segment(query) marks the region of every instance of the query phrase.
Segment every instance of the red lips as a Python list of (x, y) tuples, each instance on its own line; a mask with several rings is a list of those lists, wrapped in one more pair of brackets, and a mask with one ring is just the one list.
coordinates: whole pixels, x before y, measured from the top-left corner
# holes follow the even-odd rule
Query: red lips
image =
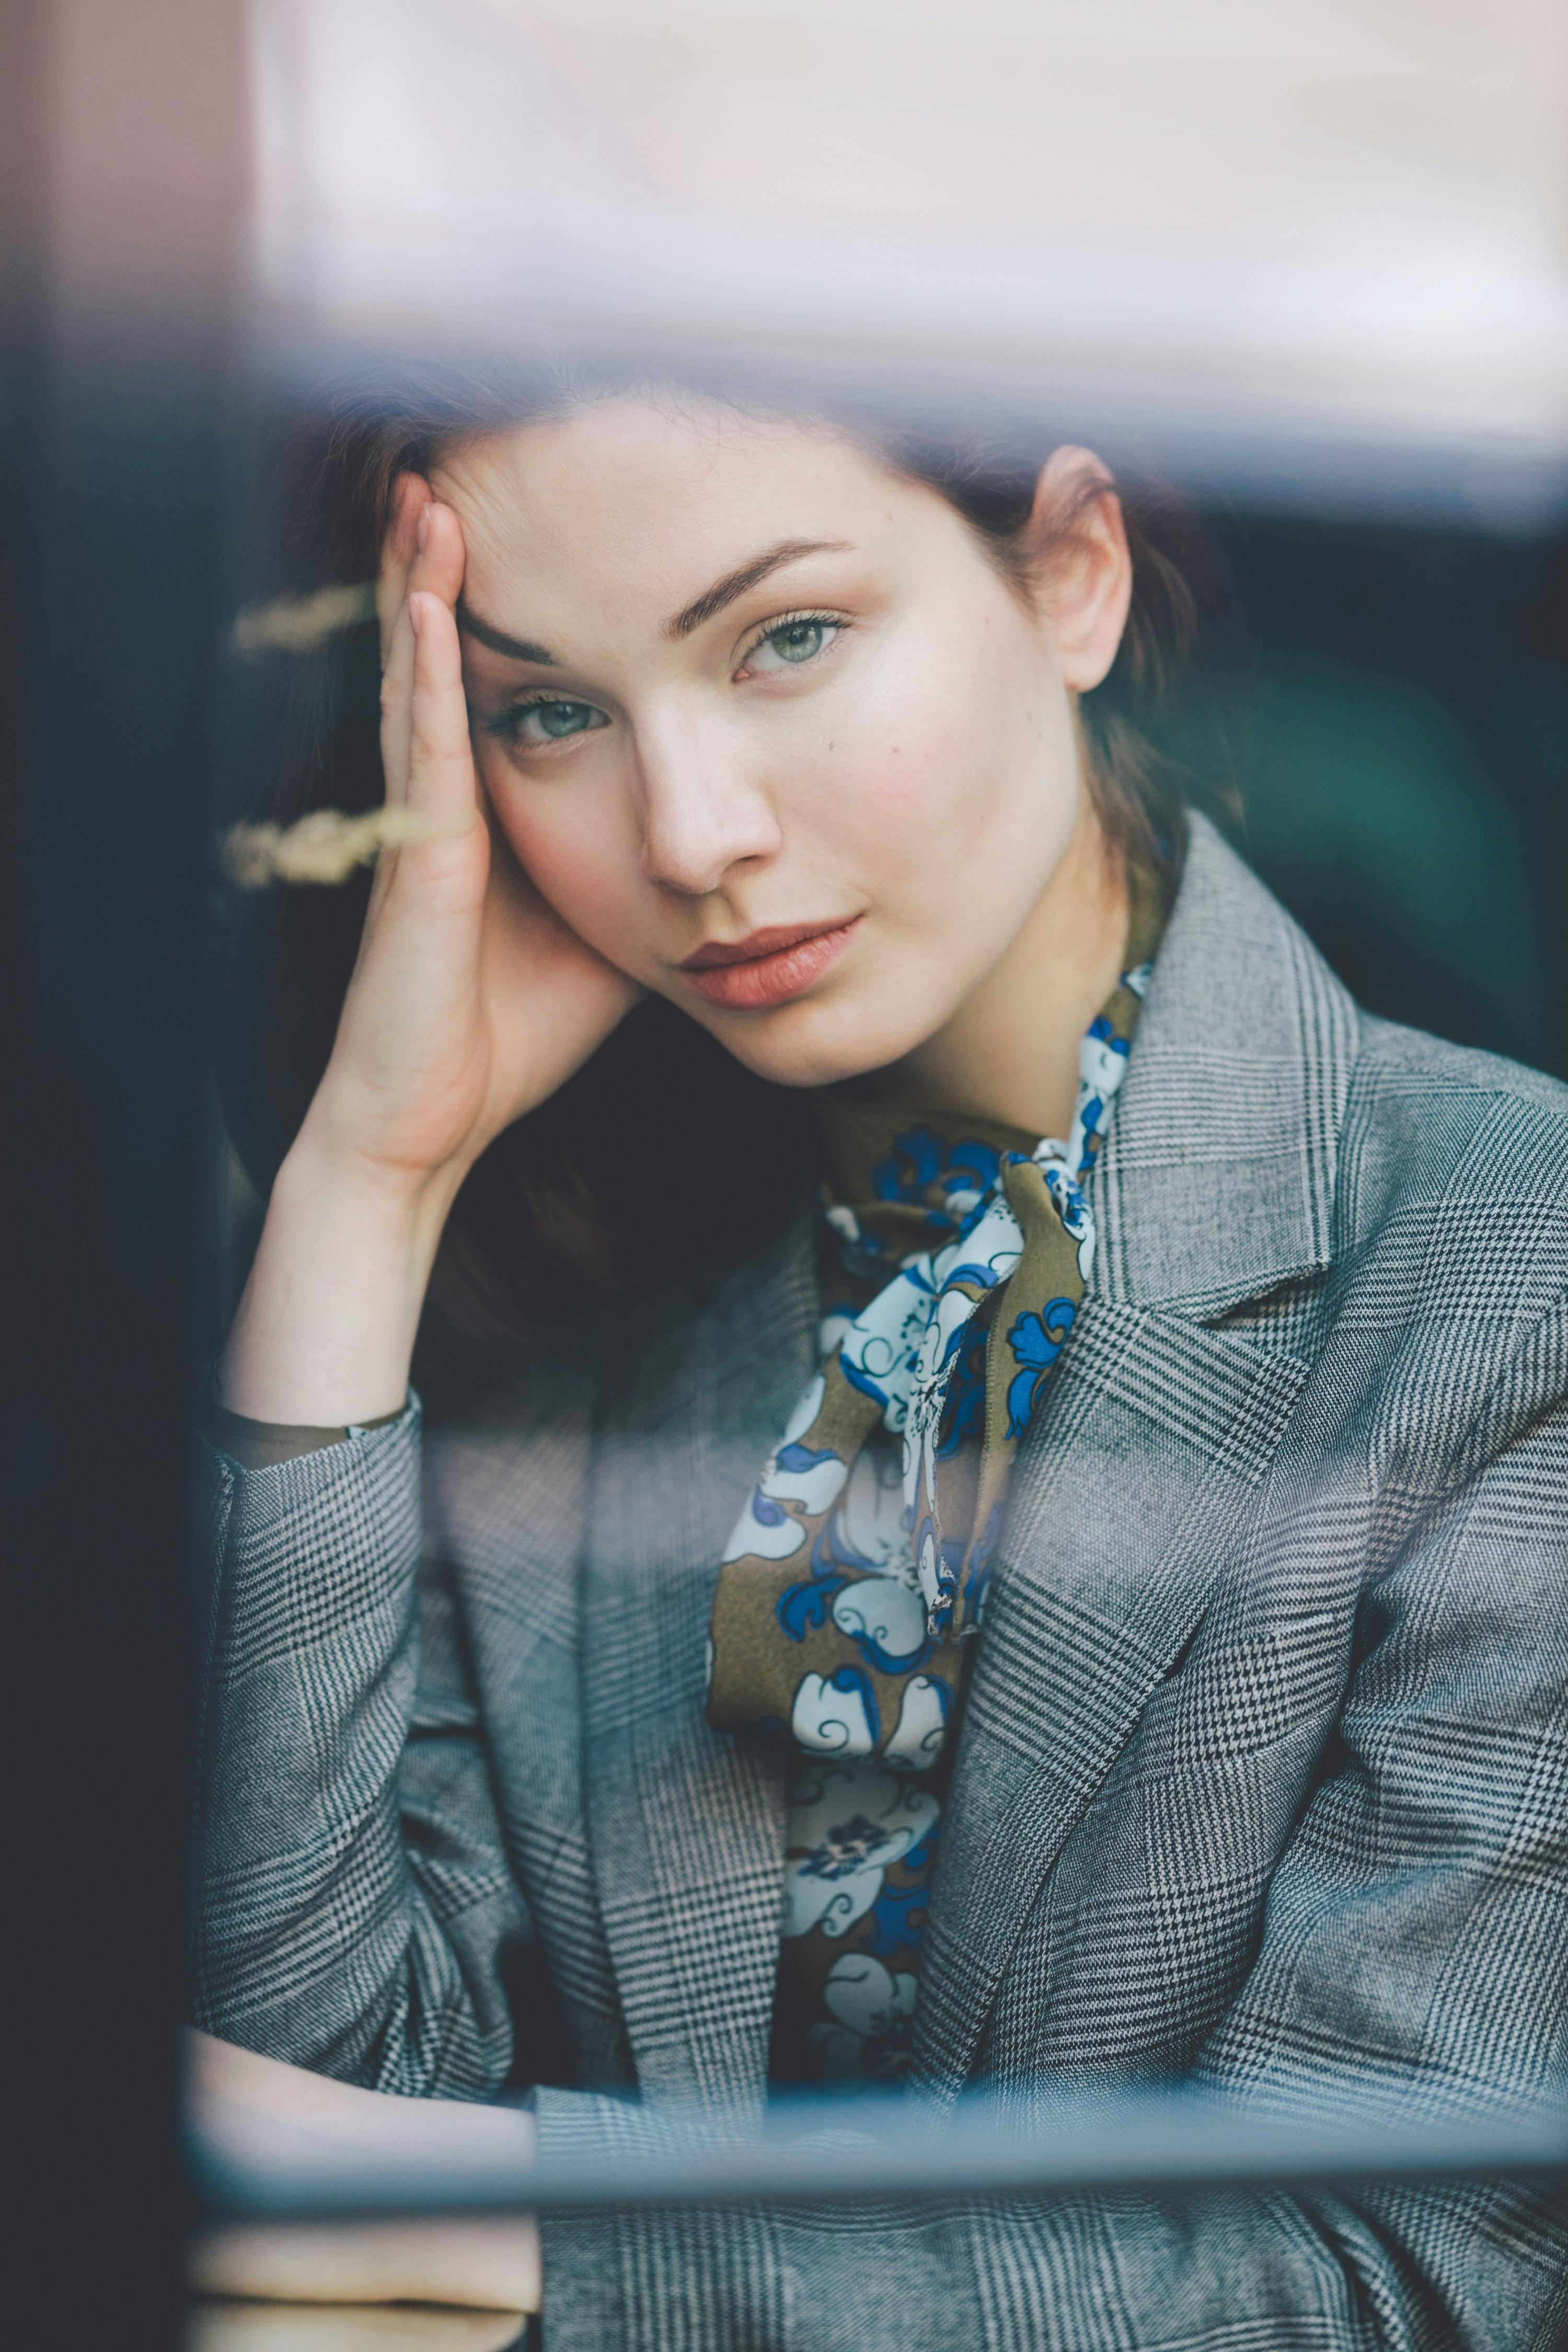
[(826, 971), (848, 941), (860, 918), (839, 923), (769, 927), (755, 931), (738, 942), (707, 942), (680, 965), (693, 989), (708, 1002), (731, 1009), (756, 1009), (784, 1003), (804, 992)]

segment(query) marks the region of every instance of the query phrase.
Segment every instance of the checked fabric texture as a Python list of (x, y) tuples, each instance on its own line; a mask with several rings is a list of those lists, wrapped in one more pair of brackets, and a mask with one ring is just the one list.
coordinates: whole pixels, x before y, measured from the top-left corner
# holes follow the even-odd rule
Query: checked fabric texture
[(826, 1220), (836, 1256), (820, 1337), (823, 1357), (742, 1513), (721, 1569), (713, 1607), (709, 1719), (720, 1729), (786, 1730), (799, 1754), (790, 1776), (780, 1970), (771, 2072), (778, 2081), (888, 2084), (905, 2073), (941, 1816), (945, 1753), (1002, 1522), (1012, 1461), (1072, 1331), (1091, 1271), (1096, 1232), (1086, 1187), (1109, 1130), (1151, 973), (1163, 911), (1152, 881), (1135, 889), (1126, 971), (1082, 1039), (1075, 1114), (1068, 1140), (1037, 1140), (1001, 1126), (823, 1095), (816, 1102), (830, 1160)]
[[(1552, 2088), (1568, 2070), (1568, 1087), (1366, 1014), (1212, 827), (1197, 818), (1094, 1192), (1095, 1274), (1048, 1402), (1013, 1461), (1006, 1527), (967, 1682), (921, 1962), (907, 2121), (975, 2087), (1059, 2129), (1061, 2097), (1165, 2080), (1267, 2111), (1391, 2116), (1406, 2127)], [(786, 1837), (784, 1742), (715, 1732), (705, 1718), (704, 1649), (718, 1561), (738, 1507), (816, 1367), (823, 1297), (812, 1219), (678, 1320), (544, 1328), (535, 1345), (423, 1355), (426, 1410), (262, 1467), (204, 1447), (212, 1570), (200, 1713), (191, 1974), (194, 2022), (256, 2052), (406, 2095), (479, 2099), (532, 2084), (542, 2165), (722, 2147), (766, 2095)], [(1568, 2338), (1568, 2198), (1552, 2182), (1452, 2179), (1173, 2194), (947, 2195), (921, 2203), (545, 2214), (541, 2223), (548, 2352), (1558, 2352)]]

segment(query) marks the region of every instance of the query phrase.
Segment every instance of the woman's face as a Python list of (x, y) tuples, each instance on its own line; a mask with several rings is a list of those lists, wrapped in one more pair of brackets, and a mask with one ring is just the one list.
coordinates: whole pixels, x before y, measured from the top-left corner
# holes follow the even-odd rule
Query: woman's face
[(500, 825), (531, 878), (570, 926), (605, 959), (695, 1018), (760, 1075), (788, 1085), (822, 1084), (900, 1061), (952, 1024), (999, 962), (1045, 894), (1074, 835), (1081, 792), (1070, 670), (1055, 621), (1024, 608), (946, 501), (829, 431), (624, 400), (463, 446), (437, 468), (433, 488), (458, 511), (467, 539), (464, 667), (481, 775)]

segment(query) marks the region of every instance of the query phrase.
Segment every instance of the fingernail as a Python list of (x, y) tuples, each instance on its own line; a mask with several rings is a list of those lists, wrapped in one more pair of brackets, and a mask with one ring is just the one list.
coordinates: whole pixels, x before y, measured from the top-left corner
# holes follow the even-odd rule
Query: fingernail
[(422, 629), (422, 601), (420, 595), (416, 593), (409, 595), (407, 599), (407, 608), (410, 624), (415, 636), (418, 638)]
[(418, 549), (423, 552), (427, 540), (431, 509), (431, 504), (427, 501), (421, 509), (416, 527), (416, 541)]

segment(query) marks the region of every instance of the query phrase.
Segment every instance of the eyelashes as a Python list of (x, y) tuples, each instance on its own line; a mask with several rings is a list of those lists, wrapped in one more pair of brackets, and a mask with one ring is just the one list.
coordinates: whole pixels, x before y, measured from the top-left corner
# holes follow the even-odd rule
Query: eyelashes
[[(501, 712), (482, 721), (483, 731), (510, 744), (539, 748), (608, 726), (608, 715), (583, 698), (541, 692), (509, 704)], [(531, 737), (523, 732), (529, 719), (538, 718), (540, 735)]]
[[(805, 668), (828, 656), (851, 624), (841, 614), (813, 608), (804, 608), (769, 618), (752, 634), (741, 655), (737, 668), (744, 668), (763, 647), (775, 648), (780, 667)], [(812, 646), (808, 638), (813, 631), (821, 638), (827, 632), (826, 641)], [(793, 647), (784, 641), (796, 640)], [(771, 672), (773, 665), (763, 665)]]
[[(803, 608), (771, 616), (750, 632), (736, 659), (732, 677), (803, 674), (827, 659), (853, 625), (843, 614), (824, 609)], [(609, 715), (585, 698), (542, 688), (526, 692), (479, 722), (481, 732), (514, 750), (545, 750), (609, 726)]]

